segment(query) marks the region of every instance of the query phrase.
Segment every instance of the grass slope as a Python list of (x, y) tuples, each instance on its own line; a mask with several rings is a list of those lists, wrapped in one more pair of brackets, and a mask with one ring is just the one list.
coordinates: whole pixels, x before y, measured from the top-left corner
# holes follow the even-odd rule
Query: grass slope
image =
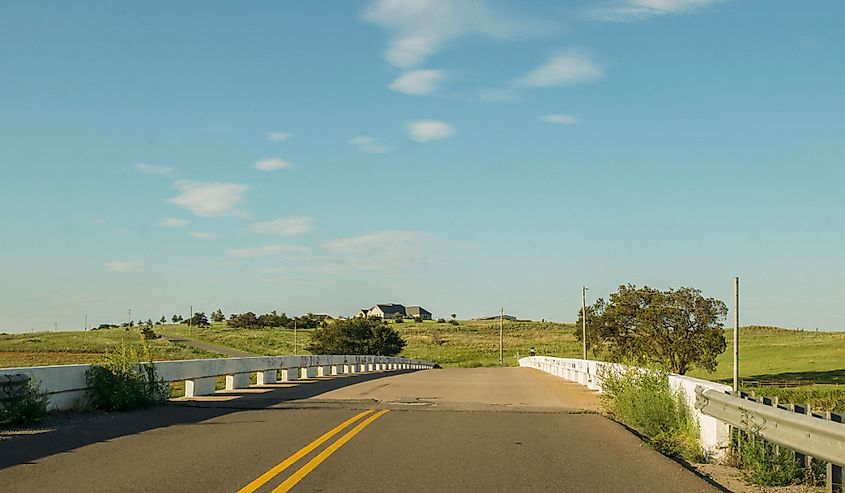
[[(0, 368), (71, 364), (88, 364), (100, 361), (105, 353), (114, 350), (124, 343), (141, 351), (140, 334), (138, 330), (115, 329), (111, 330), (60, 332), (43, 332), (19, 334), (0, 334)], [(185, 348), (158, 338), (150, 344), (154, 359), (169, 360), (216, 357), (219, 355), (191, 348)]]

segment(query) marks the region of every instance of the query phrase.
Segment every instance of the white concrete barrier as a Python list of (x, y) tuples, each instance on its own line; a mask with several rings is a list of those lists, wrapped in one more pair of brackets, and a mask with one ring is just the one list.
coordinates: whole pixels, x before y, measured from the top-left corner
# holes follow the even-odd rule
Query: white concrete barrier
[[(708, 456), (713, 457), (722, 457), (729, 444), (730, 432), (728, 425), (710, 416), (705, 415), (695, 408), (695, 386), (700, 386), (722, 392), (731, 390), (729, 386), (713, 382), (675, 374), (668, 374), (669, 386), (675, 390), (681, 390), (691, 413), (697, 421), (699, 426), (701, 444)], [(569, 381), (575, 382), (597, 391), (602, 392), (602, 382), (601, 377), (611, 371), (624, 371), (629, 368), (620, 364), (570, 358), (556, 358), (541, 356), (534, 356), (519, 359), (520, 366), (535, 368), (552, 374)]]
[[(424, 369), (434, 368), (434, 362), (395, 357), (352, 355), (317, 355), (313, 356), (271, 356), (165, 361), (155, 362), (157, 377), (169, 383), (183, 381), (185, 385), (185, 397), (191, 397), (214, 394), (218, 377), (225, 377), (225, 389), (232, 390), (250, 387), (250, 374), (255, 373), (257, 385), (264, 385), (278, 382), (277, 374), (281, 376), (281, 381), (296, 381), (299, 377), (310, 378), (347, 373), (354, 373), (369, 365), (380, 364), (384, 369), (391, 363)], [(85, 407), (87, 400), (86, 372), (92, 365), (59, 365), (49, 366), (14, 368), (0, 368), (0, 374), (25, 374), (48, 395), (50, 408), (62, 410)]]

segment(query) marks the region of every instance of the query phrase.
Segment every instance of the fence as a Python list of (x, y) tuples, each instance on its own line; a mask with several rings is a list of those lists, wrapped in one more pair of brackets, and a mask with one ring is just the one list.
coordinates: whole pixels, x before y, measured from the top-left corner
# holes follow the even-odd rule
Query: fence
[[(261, 385), (284, 381), (361, 372), (432, 368), (434, 364), (427, 361), (395, 357), (352, 355), (321, 355), (317, 356), (288, 356), (231, 358), (184, 360), (155, 362), (158, 377), (169, 383), (185, 381), (185, 397), (214, 394), (218, 377), (225, 377), (227, 391), (250, 386), (250, 374), (255, 374), (257, 384)], [(26, 378), (39, 385), (41, 391), (47, 393), (51, 408), (62, 410), (83, 407), (87, 399), (86, 391), (87, 385), (85, 374), (91, 365), (63, 365), (19, 368), (0, 368), (0, 383), (4, 379), (14, 377), (19, 380)]]

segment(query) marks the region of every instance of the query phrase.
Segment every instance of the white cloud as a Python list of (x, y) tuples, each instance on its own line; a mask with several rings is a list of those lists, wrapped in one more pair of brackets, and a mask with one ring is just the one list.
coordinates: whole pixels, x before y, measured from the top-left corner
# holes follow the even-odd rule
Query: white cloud
[(206, 240), (213, 239), (218, 237), (218, 235), (214, 233), (192, 231), (188, 233), (189, 235), (195, 238)]
[(371, 153), (384, 153), (392, 151), (393, 148), (379, 143), (375, 138), (368, 136), (356, 136), (349, 140), (349, 143), (355, 146), (361, 151)]
[(180, 228), (186, 226), (191, 223), (187, 220), (178, 218), (164, 218), (159, 221), (159, 226), (171, 228)]
[(456, 135), (456, 130), (450, 125), (444, 122), (436, 120), (418, 120), (410, 122), (407, 126), (409, 137), (418, 142), (426, 142), (448, 138)]
[(382, 27), (390, 33), (390, 39), (385, 58), (396, 67), (405, 68), (416, 66), (441, 49), (451, 40), (468, 35), (497, 39), (508, 39), (535, 36), (549, 31), (550, 23), (541, 19), (533, 19), (521, 14), (496, 8), (487, 0), (373, 0), (362, 12), (363, 20)]
[(563, 125), (571, 125), (576, 123), (579, 121), (577, 117), (571, 115), (563, 114), (551, 114), (541, 117), (540, 119), (548, 123)]
[(174, 183), (174, 187), (182, 193), (167, 200), (167, 202), (180, 206), (200, 216), (210, 217), (233, 216), (243, 217), (247, 214), (238, 208), (244, 203), (244, 195), (249, 187), (243, 184), (231, 183), (200, 182), (195, 181), (181, 180)]
[(599, 79), (605, 74), (603, 68), (594, 62), (584, 53), (570, 50), (555, 54), (543, 65), (526, 74), (514, 82), (519, 86), (528, 87), (546, 87), (575, 84), (589, 82)]
[(289, 236), (296, 236), (311, 232), (313, 225), (313, 220), (308, 217), (286, 217), (264, 222), (256, 222), (249, 227), (255, 233), (266, 235)]
[(274, 244), (257, 247), (235, 249), (227, 251), (229, 254), (236, 257), (260, 257), (274, 255), (301, 255), (306, 254), (310, 251), (304, 247), (287, 245)]
[(432, 93), (436, 88), (437, 84), (442, 80), (444, 73), (442, 70), (428, 69), (426, 70), (417, 70), (406, 72), (395, 79), (388, 87), (395, 91), (407, 94), (416, 95), (424, 95)]
[(288, 140), (292, 134), (288, 132), (279, 131), (275, 131), (267, 134), (268, 140), (275, 142), (282, 142)]
[(641, 20), (660, 15), (675, 15), (687, 13), (722, 2), (727, 0), (614, 0), (589, 9), (589, 15), (599, 20), (620, 22)]
[(257, 161), (255, 164), (255, 168), (262, 171), (271, 171), (279, 169), (289, 168), (293, 166), (292, 163), (282, 159), (276, 158), (267, 158)]
[(131, 271), (140, 268), (142, 264), (138, 262), (132, 261), (110, 261), (105, 263), (106, 267), (115, 272), (123, 273)]
[(374, 232), (357, 236), (336, 239), (325, 243), (322, 247), (338, 256), (322, 259), (317, 267), (327, 272), (362, 271), (375, 271), (392, 273), (403, 271), (426, 262), (434, 239), (424, 232), (413, 230), (388, 230)]
[(175, 169), (170, 167), (154, 164), (138, 163), (134, 165), (135, 170), (142, 173), (147, 174), (167, 176), (171, 176), (175, 174)]

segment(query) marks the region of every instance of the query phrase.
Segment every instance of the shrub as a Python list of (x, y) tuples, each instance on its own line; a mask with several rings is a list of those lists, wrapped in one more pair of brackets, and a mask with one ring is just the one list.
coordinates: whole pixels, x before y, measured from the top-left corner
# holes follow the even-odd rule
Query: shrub
[(453, 319), (449, 320), (449, 322), (451, 325), (458, 326), (459, 324), (459, 323), (456, 319)]
[(762, 438), (758, 432), (759, 428), (753, 428), (750, 432), (736, 432), (734, 446), (731, 452), (731, 459), (734, 464), (741, 469), (742, 478), (753, 484), (764, 486), (785, 486), (799, 484), (804, 478), (804, 469), (796, 462), (793, 451), (783, 448), (779, 449)]
[(0, 425), (26, 425), (40, 421), (47, 413), (48, 399), (45, 393), (41, 392), (38, 385), (30, 382), (20, 390), (17, 395), (0, 403)]
[(413, 319), (415, 323), (422, 323), (423, 321), (421, 317), (419, 316), (415, 316)]
[(362, 354), (392, 356), (400, 353), (406, 344), (400, 335), (391, 327), (381, 320), (364, 318), (355, 318), (346, 320), (339, 320), (329, 326), (316, 328), (313, 332), (307, 350), (315, 354)]
[(656, 450), (670, 457), (698, 461), (704, 457), (699, 441), (698, 425), (686, 404), (685, 396), (682, 391), (673, 391), (669, 385), (667, 373), (662, 371), (628, 368), (623, 370), (610, 370), (601, 375), (603, 379), (603, 393), (601, 397), (606, 411), (613, 418), (626, 424), (644, 436), (648, 444)]
[(162, 380), (157, 379), (156, 372), (146, 340), (142, 337), (142, 345), (147, 362), (139, 363), (139, 357), (134, 348), (121, 344), (117, 352), (105, 354), (105, 361), (101, 364), (92, 365), (86, 373), (87, 390), (92, 408), (103, 411), (114, 411), (145, 407), (164, 401), (169, 397), (169, 386)]
[(446, 320), (443, 318), (438, 318), (435, 322), (439, 324), (446, 323)]

